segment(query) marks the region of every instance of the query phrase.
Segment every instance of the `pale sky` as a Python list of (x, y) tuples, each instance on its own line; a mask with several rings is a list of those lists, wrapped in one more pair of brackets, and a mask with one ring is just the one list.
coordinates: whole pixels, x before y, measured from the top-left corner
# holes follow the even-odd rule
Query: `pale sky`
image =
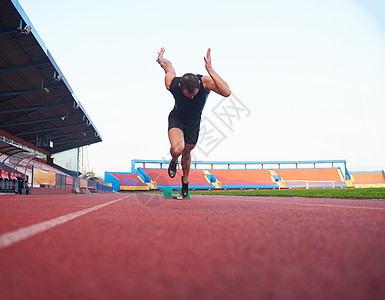
[(203, 115), (206, 134), (202, 134), (193, 155), (193, 160), (234, 161), (346, 159), (349, 171), (385, 170), (385, 24), (381, 17), (385, 14), (385, 4), (380, 0), (291, 0), (185, 1), (67, 0), (19, 0), (34, 26), (101, 135), (104, 141), (89, 147), (90, 168), (103, 177), (105, 171), (129, 172), (131, 159), (169, 159), (169, 143), (167, 135), (167, 117), (174, 104), (173, 96), (164, 87), (164, 72), (155, 61), (159, 48), (166, 47), (165, 55), (173, 64), (178, 76), (190, 72), (207, 75), (203, 58), (208, 47), (212, 48), (213, 69), (230, 85), (233, 95), (224, 102), (221, 96), (210, 93)]

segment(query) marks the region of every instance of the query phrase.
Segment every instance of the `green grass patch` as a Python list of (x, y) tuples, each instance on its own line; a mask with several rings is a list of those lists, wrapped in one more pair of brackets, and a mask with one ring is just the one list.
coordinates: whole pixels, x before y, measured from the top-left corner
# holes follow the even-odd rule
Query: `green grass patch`
[(225, 191), (221, 190), (215, 191), (216, 190), (208, 191), (197, 191), (191, 192), (191, 194), (200, 195), (218, 195), (241, 196), (270, 196), (293, 197), (320, 198), (330, 198), (353, 199), (385, 199), (385, 188), (363, 188), (359, 189), (355, 188), (346, 188), (344, 189), (312, 189), (274, 190), (235, 190)]

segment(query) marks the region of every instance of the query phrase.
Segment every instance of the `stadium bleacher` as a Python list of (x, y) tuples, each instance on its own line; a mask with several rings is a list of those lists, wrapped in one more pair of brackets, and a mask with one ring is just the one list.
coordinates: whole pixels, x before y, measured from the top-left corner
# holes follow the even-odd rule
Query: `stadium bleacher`
[(221, 184), (221, 189), (255, 189), (260, 188), (272, 189), (280, 187), (276, 183), (272, 178), (272, 173), (268, 170), (209, 170), (208, 172), (214, 175)]
[(275, 170), (276, 174), (281, 176), (282, 180), (285, 184), (285, 188), (297, 188), (302, 187), (311, 188), (334, 187), (348, 187), (339, 168), (322, 168), (300, 169), (296, 169), (283, 169)]
[[(225, 189), (279, 189), (284, 188), (288, 189), (303, 188), (340, 188), (353, 187), (350, 183), (350, 175), (346, 167), (346, 161), (342, 160), (335, 160), (331, 161), (325, 161), (253, 162), (192, 162), (192, 167), (190, 171), (189, 186), (191, 190), (204, 189), (204, 190)], [(168, 165), (168, 161), (144, 160), (132, 160), (132, 164), (131, 173), (107, 172), (114, 175), (116, 179), (110, 179), (106, 171), (105, 181), (113, 184), (115, 190), (135, 190), (146, 185), (146, 189), (151, 190), (161, 190), (167, 188), (179, 189), (181, 185), (181, 181), (182, 171), (179, 164), (176, 178), (170, 178), (167, 171)], [(130, 184), (117, 179), (123, 176), (133, 176), (142, 180), (131, 181)], [(292, 168), (281, 168), (281, 165), (290, 165), (295, 166)], [(313, 168), (305, 167), (297, 167), (302, 164), (307, 166), (311, 164)], [(239, 165), (244, 165), (244, 169), (239, 169)], [(334, 167), (339, 163), (342, 167)], [(331, 165), (330, 167), (325, 167), (324, 164)], [(316, 165), (323, 165), (323, 167), (316, 167)], [(254, 167), (260, 164), (259, 168)], [(138, 163), (142, 167), (137, 167)], [(227, 168), (222, 168), (224, 164)], [(271, 166), (266, 169), (266, 165)], [(153, 167), (154, 164), (159, 167)], [(201, 166), (199, 169), (197, 165)]]
[(365, 172), (352, 172), (350, 173), (355, 186), (358, 187), (385, 187), (385, 172), (383, 171), (369, 171)]
[(148, 190), (151, 188), (140, 178), (141, 177), (137, 174), (114, 172), (105, 172), (105, 182), (106, 182), (110, 183), (115, 191), (125, 191), (144, 190)]
[[(162, 189), (168, 187), (176, 188), (180, 188), (181, 184), (181, 180), (182, 170), (177, 171), (180, 176), (176, 176), (173, 178), (169, 177), (167, 169), (150, 169), (144, 168), (143, 171), (150, 177), (152, 181), (156, 182), (157, 189)], [(206, 179), (205, 174), (202, 170), (197, 170), (191, 169), (189, 177), (189, 185), (191, 189), (210, 189), (214, 188), (213, 184), (212, 184)]]
[(0, 170), (0, 193), (24, 194), (29, 194), (30, 190), (24, 179), (20, 174), (16, 173), (9, 173), (3, 170)]

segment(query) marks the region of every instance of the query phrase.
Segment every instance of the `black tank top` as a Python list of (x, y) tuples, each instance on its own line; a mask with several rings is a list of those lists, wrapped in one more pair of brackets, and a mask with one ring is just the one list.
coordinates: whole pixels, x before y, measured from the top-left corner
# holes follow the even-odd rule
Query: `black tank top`
[(204, 77), (201, 75), (196, 75), (200, 81), (200, 87), (198, 92), (193, 99), (190, 99), (184, 95), (181, 89), (178, 84), (182, 77), (174, 77), (170, 85), (169, 91), (171, 92), (175, 99), (175, 105), (173, 110), (171, 114), (183, 122), (192, 123), (200, 121), (202, 112), (205, 105), (208, 94), (205, 89), (202, 82), (201, 78)]

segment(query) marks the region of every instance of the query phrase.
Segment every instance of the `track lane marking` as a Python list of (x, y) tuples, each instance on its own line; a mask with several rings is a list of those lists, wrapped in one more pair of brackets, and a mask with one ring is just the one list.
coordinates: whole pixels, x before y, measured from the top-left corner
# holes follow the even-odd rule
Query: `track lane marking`
[(114, 200), (98, 205), (76, 212), (65, 215), (49, 220), (36, 224), (25, 227), (6, 233), (0, 235), (0, 250), (1, 250), (14, 244), (31, 237), (40, 233), (48, 230), (72, 220), (89, 213), (100, 209), (129, 197), (130, 196), (126, 196), (121, 198)]
[(348, 206), (338, 205), (324, 204), (320, 204), (314, 203), (316, 204), (304, 203), (299, 203), (283, 202), (279, 202), (273, 201), (275, 202), (262, 201), (258, 201), (260, 202), (269, 203), (288, 204), (300, 205), (307, 206), (315, 206), (326, 207), (339, 208), (343, 208), (360, 209), (379, 210), (385, 210), (385, 208), (368, 207), (356, 206)]
[[(256, 202), (274, 204), (274, 203), (279, 204), (292, 204), (296, 205), (313, 206), (327, 207), (340, 208), (362, 209), (377, 210), (385, 210), (385, 208), (381, 207), (371, 207), (353, 206), (335, 205), (329, 204), (309, 203), (288, 202), (278, 201), (270, 200), (272, 201), (253, 199), (254, 200), (248, 199), (237, 199), (237, 200), (225, 198), (223, 197), (229, 197), (227, 196), (222, 196), (216, 197), (214, 194), (213, 196), (217, 198), (222, 197), (221, 199), (229, 201), (239, 201)], [(243, 197), (248, 197), (246, 196), (240, 196)], [(308, 199), (312, 199), (314, 198), (310, 198)]]

